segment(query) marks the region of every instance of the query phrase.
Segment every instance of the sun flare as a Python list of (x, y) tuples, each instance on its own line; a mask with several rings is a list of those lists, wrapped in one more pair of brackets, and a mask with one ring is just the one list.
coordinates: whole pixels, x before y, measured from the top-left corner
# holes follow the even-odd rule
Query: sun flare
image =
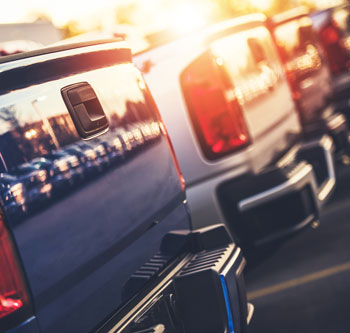
[(173, 8), (171, 15), (170, 24), (172, 30), (177, 34), (184, 34), (192, 31), (205, 25), (206, 24), (206, 20), (201, 7), (195, 5), (190, 3), (183, 3)]
[(273, 1), (274, 0), (249, 0), (250, 4), (257, 9), (264, 11), (268, 10), (272, 7)]

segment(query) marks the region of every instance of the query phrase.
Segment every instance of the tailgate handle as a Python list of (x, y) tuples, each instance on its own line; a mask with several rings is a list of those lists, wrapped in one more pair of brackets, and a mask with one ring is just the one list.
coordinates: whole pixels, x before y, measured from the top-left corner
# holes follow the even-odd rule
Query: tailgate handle
[(67, 86), (61, 89), (61, 94), (79, 134), (83, 139), (91, 138), (103, 133), (108, 129), (109, 123), (105, 113), (98, 99), (98, 98), (90, 84), (86, 82), (82, 82)]

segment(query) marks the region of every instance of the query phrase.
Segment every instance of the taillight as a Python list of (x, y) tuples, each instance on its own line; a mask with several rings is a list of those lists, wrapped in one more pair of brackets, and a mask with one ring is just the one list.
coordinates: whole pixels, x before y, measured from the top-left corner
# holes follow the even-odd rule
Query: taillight
[(347, 69), (347, 65), (348, 59), (347, 52), (345, 46), (341, 37), (341, 30), (337, 27), (335, 22), (332, 23), (323, 28), (320, 34), (321, 40), (324, 46), (330, 68), (333, 73), (337, 74)]
[(301, 97), (301, 94), (299, 90), (299, 84), (297, 83), (295, 71), (293, 70), (288, 69), (288, 66), (286, 65), (284, 66), (285, 70), (286, 76), (290, 86), (293, 100), (295, 101), (299, 101)]
[(334, 44), (339, 42), (341, 38), (340, 36), (340, 32), (332, 25), (330, 25), (324, 29), (321, 34), (323, 42), (327, 44), (327, 45)]
[(244, 147), (249, 143), (249, 136), (243, 113), (232, 83), (224, 69), (222, 58), (216, 58), (210, 52), (206, 52), (199, 57), (187, 67), (181, 75), (181, 83), (182, 87), (193, 125), (202, 148), (203, 152), (208, 159), (213, 160)]
[(20, 323), (24, 316), (27, 314), (29, 305), (29, 296), (25, 286), (22, 272), (11, 237), (4, 224), (3, 218), (0, 212), (0, 327), (6, 327), (6, 329)]

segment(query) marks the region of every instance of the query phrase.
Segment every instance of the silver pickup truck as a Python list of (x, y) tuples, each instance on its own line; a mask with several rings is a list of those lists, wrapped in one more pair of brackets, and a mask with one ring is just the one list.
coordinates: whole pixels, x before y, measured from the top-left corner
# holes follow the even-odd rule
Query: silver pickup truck
[(285, 74), (272, 38), (267, 26), (265, 15), (255, 14), (226, 21), (187, 36), (136, 54), (133, 59), (143, 72), (167, 127), (187, 185), (187, 195), (194, 227), (209, 225), (213, 221), (224, 221), (237, 241), (244, 247), (261, 244), (289, 234), (317, 220), (319, 209), (329, 197), (335, 185), (332, 139), (327, 135), (306, 141), (301, 136), (301, 127)]

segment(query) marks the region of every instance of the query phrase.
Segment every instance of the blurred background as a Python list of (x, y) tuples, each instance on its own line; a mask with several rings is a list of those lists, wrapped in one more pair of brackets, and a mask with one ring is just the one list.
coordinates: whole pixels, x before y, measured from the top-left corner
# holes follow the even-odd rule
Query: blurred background
[[(350, 0), (100, 0), (96, 1), (76, 0), (47, 1), (43, 0), (11, 0), (2, 6), (0, 13), (0, 56), (36, 49), (51, 44), (76, 42), (95, 39), (113, 38), (118, 36), (127, 38), (134, 53), (163, 42), (167, 38), (182, 35), (219, 21), (250, 13), (262, 12), (269, 16), (300, 6), (305, 6), (312, 12), (348, 3)], [(286, 243), (265, 251), (248, 259), (249, 264), (246, 276), (248, 295), (257, 308), (249, 332), (317, 332), (346, 333), (350, 332), (349, 310), (350, 306), (349, 267), (349, 193), (350, 171), (344, 167), (339, 173), (339, 179), (334, 200), (325, 208), (317, 234), (310, 229)], [(74, 130), (73, 124), (61, 115), (53, 118), (44, 126), (60, 129), (54, 144), (58, 150), (61, 138), (73, 141), (77, 139), (71, 135)], [(90, 163), (93, 170), (108, 164), (106, 149), (99, 143), (99, 153), (95, 153), (90, 147), (72, 147), (76, 150), (83, 149), (91, 155), (85, 161), (94, 160)], [(23, 142), (30, 140), (34, 144), (41, 139), (42, 122), (32, 123), (22, 129)], [(16, 109), (13, 107), (0, 109), (1, 119), (16, 128)], [(69, 165), (78, 164), (77, 156), (66, 162), (65, 157), (57, 156), (62, 160), (66, 174)], [(150, 138), (159, 136), (161, 130), (151, 122)], [(41, 114), (38, 105), (45, 100), (35, 100), (32, 105), (36, 113)], [(334, 56), (330, 64), (335, 64), (335, 70), (339, 68), (340, 56)], [(282, 281), (292, 282), (292, 287), (284, 288)], [(12, 146), (8, 145), (8, 155), (13, 156)], [(258, 297), (256, 290), (269, 291)], [(346, 38), (346, 48), (350, 50), (348, 32)], [(310, 276), (314, 279), (313, 283), (305, 283)], [(331, 29), (330, 42), (335, 41)], [(344, 164), (350, 164), (348, 156)], [(147, 66), (141, 69), (147, 73)], [(349, 77), (348, 66), (345, 75)], [(321, 271), (326, 266), (332, 268)], [(348, 89), (345, 96), (348, 102)], [(150, 66), (151, 62), (143, 64)], [(340, 271), (333, 271), (334, 267)]]
[(135, 51), (145, 48), (147, 42), (151, 42), (155, 32), (172, 30), (177, 34), (183, 34), (214, 22), (222, 20), (239, 15), (255, 12), (263, 12), (268, 15), (272, 15), (300, 5), (308, 7), (311, 11), (341, 4), (347, 0), (248, 0), (244, 1), (236, 0), (100, 0), (95, 2), (78, 0), (74, 1), (66, 0), (55, 1), (35, 0), (13, 0), (7, 2), (0, 13), (0, 49), (3, 54), (30, 50), (68, 38), (84, 34), (80, 39), (90, 39), (96, 36), (110, 38), (108, 37), (127, 36), (132, 42), (132, 46)]

